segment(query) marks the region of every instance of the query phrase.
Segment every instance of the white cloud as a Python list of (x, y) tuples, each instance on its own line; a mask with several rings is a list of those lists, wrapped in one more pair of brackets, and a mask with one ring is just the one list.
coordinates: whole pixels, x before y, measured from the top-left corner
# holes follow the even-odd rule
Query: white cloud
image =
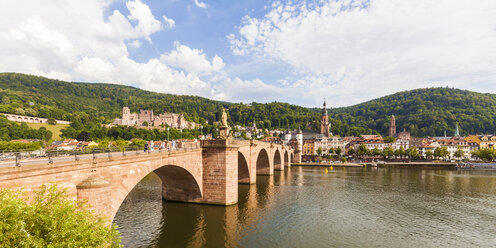
[(156, 20), (148, 6), (139, 0), (132, 1), (126, 2), (126, 5), (131, 14), (127, 16), (129, 20), (137, 21), (138, 25), (135, 28), (140, 34), (144, 36), (147, 41), (151, 42), (150, 35), (162, 29), (162, 25), (160, 21)]
[[(190, 94), (211, 97), (216, 95), (210, 84), (202, 80), (193, 73), (185, 72), (173, 69), (159, 60), (153, 58), (143, 62), (137, 62), (129, 58), (127, 46), (134, 47), (140, 47), (142, 38), (151, 41), (150, 36), (162, 29), (162, 23), (154, 18), (149, 7), (138, 0), (126, 2), (129, 12), (127, 17), (115, 9), (107, 19), (104, 14), (109, 6), (110, 1), (102, 0), (73, 1), (69, 0), (51, 1), (33, 1), (12, 1), (0, 7), (0, 67), (0, 71), (8, 71), (35, 74), (65, 80), (100, 82), (133, 85), (146, 89), (176, 94)], [(220, 65), (215, 58), (209, 65), (208, 70), (215, 70)], [(170, 27), (170, 23), (165, 25)]]
[(141, 41), (137, 40), (132, 40), (134, 41), (128, 42), (128, 45), (134, 48), (138, 48), (141, 47), (142, 43)]
[(243, 80), (239, 78), (226, 78), (221, 79), (220, 83), (214, 86), (215, 92), (218, 92), (217, 98), (228, 101), (229, 100), (233, 100), (245, 102), (254, 102), (252, 101), (264, 102), (284, 99), (284, 96), (292, 90), (286, 89), (269, 84), (264, 83), (261, 79), (247, 80)]
[(208, 6), (206, 3), (202, 2), (201, 2), (198, 0), (194, 0), (195, 5), (200, 8), (207, 8)]
[(164, 15), (163, 18), (165, 23), (165, 27), (167, 28), (171, 28), (175, 27), (175, 21), (172, 19), (171, 19)]
[(175, 46), (175, 50), (173, 50), (168, 53), (161, 55), (160, 60), (166, 64), (178, 68), (183, 69), (189, 72), (193, 73), (197, 75), (208, 75), (214, 72), (219, 72), (223, 69), (224, 65), (223, 59), (216, 55), (211, 61), (208, 60), (202, 50), (193, 49), (176, 41)]
[(288, 87), (305, 89), (302, 102), (314, 98), (317, 105), (325, 95), (336, 106), (348, 105), (400, 90), (422, 87), (447, 85), (478, 90), (496, 90), (496, 86), (482, 89), (476, 86), (495, 80), (496, 56), (496, 20), (496, 1), (484, 0), (479, 1), (463, 0), (458, 1), (396, 0), (323, 1), (316, 4), (309, 4), (305, 2), (276, 3), (269, 8), (269, 12), (263, 18), (244, 17), (237, 35), (228, 36), (233, 54), (266, 58), (291, 65), (299, 76), (289, 79), (293, 84)]

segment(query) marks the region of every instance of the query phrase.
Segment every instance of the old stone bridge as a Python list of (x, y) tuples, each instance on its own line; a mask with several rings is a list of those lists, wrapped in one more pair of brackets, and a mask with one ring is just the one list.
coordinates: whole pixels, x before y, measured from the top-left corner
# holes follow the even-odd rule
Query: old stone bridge
[(162, 196), (164, 200), (209, 204), (228, 205), (238, 203), (238, 183), (244, 183), (251, 184), (256, 183), (256, 175), (272, 175), (275, 170), (283, 170), (290, 165), (293, 159), (298, 160), (301, 155), (288, 147), (256, 141), (216, 140), (204, 140), (195, 147), (185, 150), (167, 151), (129, 155), (120, 157), (89, 159), (81, 159), (77, 161), (68, 161), (27, 165), (19, 167), (0, 168), (0, 188), (22, 188), (30, 193), (43, 184), (54, 183), (66, 189), (70, 196), (79, 201), (86, 201), (92, 209), (113, 219), (121, 204), (132, 189), (147, 175), (152, 172), (156, 173), (162, 180)]

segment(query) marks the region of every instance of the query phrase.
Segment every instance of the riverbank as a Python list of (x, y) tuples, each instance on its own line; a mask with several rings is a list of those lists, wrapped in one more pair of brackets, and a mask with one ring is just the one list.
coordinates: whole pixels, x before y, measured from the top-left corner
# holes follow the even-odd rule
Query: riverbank
[(301, 163), (292, 163), (292, 166), (306, 166), (329, 167), (331, 166), (336, 167), (358, 167), (369, 166), (376, 167), (374, 166), (381, 167), (406, 167), (427, 168), (455, 168), (457, 163), (447, 162), (396, 162), (374, 163), (369, 162), (365, 163), (336, 163), (324, 162), (326, 163), (320, 162), (303, 162)]
[[(377, 164), (378, 167), (407, 167), (426, 168), (454, 168), (456, 167), (456, 163), (448, 162), (385, 162), (387, 163)], [(367, 163), (367, 165), (372, 165), (371, 163)]]
[(361, 167), (366, 166), (366, 164), (354, 163), (328, 163), (310, 162), (304, 162), (300, 163), (293, 163), (290, 165), (295, 166), (313, 166), (328, 167), (332, 166), (335, 167)]

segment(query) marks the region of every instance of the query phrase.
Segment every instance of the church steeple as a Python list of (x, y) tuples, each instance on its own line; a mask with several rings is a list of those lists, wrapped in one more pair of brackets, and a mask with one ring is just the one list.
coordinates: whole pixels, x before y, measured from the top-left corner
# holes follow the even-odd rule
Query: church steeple
[(325, 97), (324, 100), (322, 112), (322, 116), (327, 116), (328, 115), (327, 111)]
[(454, 135), (456, 137), (460, 137), (459, 129), (458, 122), (456, 124), (456, 129)]
[(327, 137), (329, 137), (330, 131), (329, 132), (330, 126), (328, 119), (328, 115), (326, 106), (326, 102), (324, 98), (323, 109), (322, 108), (321, 124), (321, 134), (323, 134)]

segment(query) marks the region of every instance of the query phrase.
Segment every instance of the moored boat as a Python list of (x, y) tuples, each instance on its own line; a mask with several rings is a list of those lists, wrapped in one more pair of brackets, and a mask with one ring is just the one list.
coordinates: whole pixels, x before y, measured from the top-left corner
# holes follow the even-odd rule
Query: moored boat
[(458, 163), (456, 167), (457, 169), (466, 170), (496, 170), (496, 163)]

